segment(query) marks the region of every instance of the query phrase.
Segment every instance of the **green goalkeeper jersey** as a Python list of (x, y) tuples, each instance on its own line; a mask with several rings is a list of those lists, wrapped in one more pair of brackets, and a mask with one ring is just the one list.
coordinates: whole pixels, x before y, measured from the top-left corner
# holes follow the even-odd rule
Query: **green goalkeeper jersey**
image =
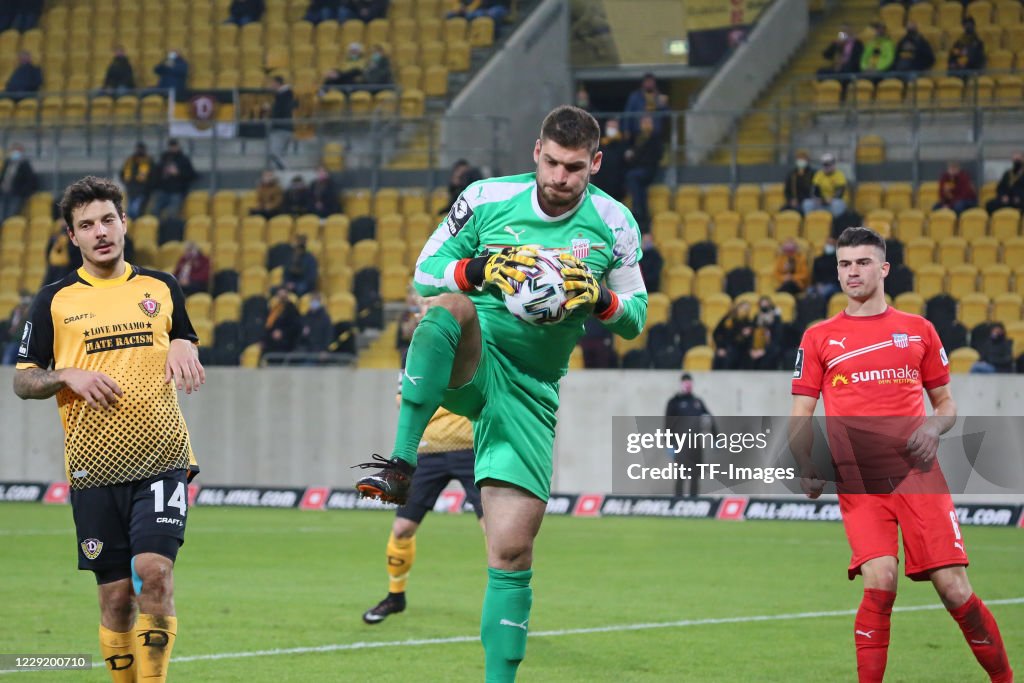
[[(593, 185), (588, 186), (576, 207), (559, 217), (546, 216), (538, 203), (535, 173), (481, 180), (467, 187), (425, 245), (416, 263), (415, 286), (424, 297), (460, 291), (455, 279), (455, 265), (460, 259), (480, 256), (512, 246), (534, 245), (571, 253), (584, 261), (597, 279), (618, 295), (618, 307), (605, 315), (602, 322), (614, 333), (632, 339), (641, 333), (646, 319), (647, 295), (638, 264), (641, 257), (639, 228), (627, 208)], [(544, 381), (556, 381), (566, 373), (570, 354), (584, 330), (584, 322), (590, 312), (577, 311), (556, 324), (537, 326), (522, 322), (506, 310), (500, 291), (493, 287), (467, 292), (476, 306), (484, 339), (526, 373)]]

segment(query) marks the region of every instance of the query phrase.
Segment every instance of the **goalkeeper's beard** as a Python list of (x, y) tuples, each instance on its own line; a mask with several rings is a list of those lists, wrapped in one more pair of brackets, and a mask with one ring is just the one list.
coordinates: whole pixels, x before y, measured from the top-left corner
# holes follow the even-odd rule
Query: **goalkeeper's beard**
[[(582, 195), (582, 190), (575, 194), (570, 194), (566, 192), (558, 192), (553, 185), (543, 185), (538, 182), (537, 185), (538, 191), (538, 195), (543, 199), (543, 203), (551, 207), (562, 208), (575, 205), (579, 200)], [(582, 184), (585, 189), (589, 183), (590, 176), (588, 175)]]

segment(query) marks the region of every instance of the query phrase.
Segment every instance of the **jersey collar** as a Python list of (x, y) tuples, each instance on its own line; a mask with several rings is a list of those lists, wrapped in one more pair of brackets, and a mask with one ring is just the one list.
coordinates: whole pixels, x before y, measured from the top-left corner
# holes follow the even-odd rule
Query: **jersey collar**
[(97, 278), (91, 275), (85, 270), (84, 266), (79, 268), (76, 272), (80, 280), (91, 286), (99, 288), (106, 288), (115, 287), (125, 283), (134, 275), (134, 267), (126, 261), (124, 273), (120, 277), (109, 279), (103, 279)]
[(559, 216), (553, 217), (545, 213), (539, 204), (538, 193), (538, 188), (535, 181), (531, 193), (531, 199), (532, 207), (536, 216), (542, 220), (550, 223), (563, 221), (574, 215), (582, 205), (589, 193), (589, 186), (585, 189), (576, 205), (571, 209), (565, 213)]
[(887, 305), (886, 309), (883, 312), (869, 316), (854, 316), (847, 314), (845, 310), (841, 311), (841, 317), (847, 320), (856, 321), (875, 321), (890, 315), (894, 309), (891, 305)]

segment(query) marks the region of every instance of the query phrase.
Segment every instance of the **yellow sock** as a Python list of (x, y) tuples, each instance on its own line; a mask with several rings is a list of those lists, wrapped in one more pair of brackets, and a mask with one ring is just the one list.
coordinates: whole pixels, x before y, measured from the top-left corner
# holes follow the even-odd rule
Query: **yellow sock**
[(405, 591), (408, 574), (412, 567), (415, 557), (416, 548), (415, 537), (404, 539), (396, 538), (393, 533), (389, 537), (387, 548), (387, 570), (389, 577), (389, 593), (401, 593)]
[(168, 667), (177, 631), (177, 619), (173, 616), (161, 616), (146, 614), (139, 614), (134, 628), (138, 680), (156, 683), (162, 683), (166, 681)]
[(134, 683), (136, 670), (133, 649), (133, 632), (129, 631), (124, 633), (112, 631), (101, 624), (99, 628), (99, 637), (101, 653), (111, 677), (113, 683)]

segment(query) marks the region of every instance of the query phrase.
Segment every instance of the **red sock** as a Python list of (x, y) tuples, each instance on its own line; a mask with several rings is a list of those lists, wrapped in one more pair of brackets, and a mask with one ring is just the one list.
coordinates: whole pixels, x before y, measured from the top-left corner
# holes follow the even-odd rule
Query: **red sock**
[(864, 592), (864, 596), (855, 619), (855, 640), (859, 683), (880, 683), (883, 678), (887, 660), (887, 654), (890, 638), (890, 624), (892, 609), (896, 596), (896, 592), (866, 588)]
[(1013, 675), (999, 630), (994, 617), (982, 601), (973, 593), (966, 603), (949, 611), (959, 625), (974, 655), (994, 683), (1012, 683)]

